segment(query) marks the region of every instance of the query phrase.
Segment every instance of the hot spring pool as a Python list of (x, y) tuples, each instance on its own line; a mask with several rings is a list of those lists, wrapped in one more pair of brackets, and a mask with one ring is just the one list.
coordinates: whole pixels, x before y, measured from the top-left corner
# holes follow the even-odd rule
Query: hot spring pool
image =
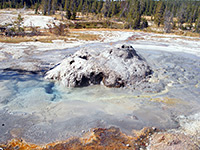
[(146, 51), (142, 49), (138, 51), (147, 61), (153, 69), (154, 73), (152, 77), (152, 84), (154, 85), (152, 89), (142, 91), (118, 88), (107, 88), (101, 85), (96, 85), (80, 88), (69, 88), (65, 87), (58, 82), (53, 82), (44, 80), (43, 73), (39, 74), (24, 70), (8, 70), (2, 69), (0, 73), (0, 127), (1, 143), (13, 138), (22, 138), (29, 142), (40, 144), (63, 140), (73, 136), (80, 136), (91, 128), (100, 127), (104, 128), (112, 126), (119, 127), (124, 133), (131, 134), (132, 129), (140, 129), (146, 126), (154, 126), (163, 129), (177, 128), (179, 124), (175, 118), (180, 115), (187, 115), (193, 113), (198, 112), (200, 105), (200, 78), (199, 74), (200, 70), (200, 60), (196, 57), (192, 55), (186, 55), (182, 53), (172, 53), (160, 51)]

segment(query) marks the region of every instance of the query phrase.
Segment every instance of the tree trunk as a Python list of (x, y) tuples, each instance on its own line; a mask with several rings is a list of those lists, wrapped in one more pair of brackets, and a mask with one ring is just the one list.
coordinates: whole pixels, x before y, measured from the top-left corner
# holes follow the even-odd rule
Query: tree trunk
[(52, 14), (51, 13), (51, 0), (49, 0), (48, 3), (48, 15)]

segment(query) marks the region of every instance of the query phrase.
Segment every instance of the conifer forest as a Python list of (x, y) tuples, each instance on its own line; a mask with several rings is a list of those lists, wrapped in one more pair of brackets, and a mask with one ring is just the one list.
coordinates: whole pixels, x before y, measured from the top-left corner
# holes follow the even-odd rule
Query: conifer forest
[[(166, 32), (170, 32), (172, 28), (180, 29), (185, 30), (183, 29), (191, 30), (191, 29), (195, 32), (200, 32), (200, 1), (196, 0), (134, 0), (0, 0), (0, 9), (11, 8), (29, 8), (34, 9), (36, 14), (41, 11), (43, 15), (50, 15), (54, 14), (58, 11), (63, 11), (65, 12), (63, 16), (68, 19), (76, 20), (77, 12), (79, 12), (84, 15), (92, 14), (100, 18), (106, 18), (108, 19), (113, 18), (119, 21), (126, 21), (125, 28), (130, 29), (140, 29), (148, 27), (148, 22), (144, 16), (150, 16), (152, 21), (159, 27), (163, 26)], [(187, 24), (184, 26), (182, 25)]]

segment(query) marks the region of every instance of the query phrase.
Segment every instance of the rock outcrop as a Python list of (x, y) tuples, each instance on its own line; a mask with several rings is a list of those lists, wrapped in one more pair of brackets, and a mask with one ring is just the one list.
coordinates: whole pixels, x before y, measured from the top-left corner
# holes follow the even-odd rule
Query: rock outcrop
[(147, 63), (138, 55), (132, 46), (126, 46), (124, 45), (120, 48), (116, 48), (99, 51), (84, 49), (78, 51), (71, 56), (62, 61), (62, 63), (57, 66), (53, 69), (47, 72), (45, 78), (55, 80), (61, 81), (65, 86), (70, 87), (79, 87), (102, 83), (108, 87), (124, 87), (129, 86), (140, 83), (145, 80), (147, 76), (151, 74), (151, 70)]

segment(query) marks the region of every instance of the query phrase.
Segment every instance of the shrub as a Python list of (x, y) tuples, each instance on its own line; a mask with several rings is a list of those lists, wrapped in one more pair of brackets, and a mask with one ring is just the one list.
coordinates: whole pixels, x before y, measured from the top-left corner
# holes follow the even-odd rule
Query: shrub
[(66, 30), (67, 26), (68, 25), (61, 23), (57, 25), (54, 23), (53, 22), (54, 27), (51, 26), (53, 25), (47, 25), (49, 28), (49, 32), (59, 36), (64, 36), (68, 33), (69, 33), (68, 29), (67, 28)]

